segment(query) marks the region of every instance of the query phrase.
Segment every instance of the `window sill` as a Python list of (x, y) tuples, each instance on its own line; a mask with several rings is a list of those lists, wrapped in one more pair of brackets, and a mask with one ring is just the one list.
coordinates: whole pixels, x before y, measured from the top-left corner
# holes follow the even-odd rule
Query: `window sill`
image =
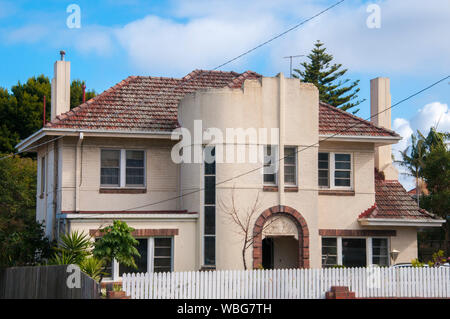
[(216, 266), (209, 265), (207, 266), (203, 265), (200, 270), (201, 271), (212, 271), (216, 270)]
[(325, 189), (323, 190), (319, 190), (319, 195), (338, 196), (355, 196), (355, 191), (353, 190), (339, 190), (329, 189)]
[(284, 192), (298, 192), (298, 187), (296, 186), (287, 186), (284, 188)]
[(104, 194), (142, 194), (147, 193), (147, 189), (145, 188), (100, 188), (99, 191), (99, 193)]
[(263, 191), (266, 192), (278, 192), (278, 186), (274, 185), (272, 186), (264, 185), (263, 187)]

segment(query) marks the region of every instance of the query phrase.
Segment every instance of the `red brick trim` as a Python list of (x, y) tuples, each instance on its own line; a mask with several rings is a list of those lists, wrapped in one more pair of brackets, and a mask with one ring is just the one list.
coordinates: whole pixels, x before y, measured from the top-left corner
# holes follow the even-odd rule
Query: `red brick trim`
[(319, 195), (338, 196), (355, 196), (355, 192), (352, 190), (319, 190)]
[(276, 215), (277, 216), (281, 215), (290, 218), (297, 225), (298, 233), (298, 241), (299, 245), (298, 248), (299, 252), (298, 257), (298, 268), (310, 268), (309, 249), (309, 231), (305, 220), (301, 214), (296, 210), (288, 206), (278, 205), (265, 210), (261, 214), (257, 219), (254, 226), (253, 233), (254, 238), (253, 241), (253, 268), (255, 269), (261, 265), (262, 265), (262, 232), (265, 222), (271, 217)]
[[(132, 232), (133, 237), (143, 237), (162, 236), (175, 236), (179, 234), (179, 230), (177, 229), (136, 229), (136, 230)], [(95, 237), (101, 237), (102, 235), (98, 229), (90, 229), (89, 232), (90, 236)]]
[(347, 229), (319, 229), (319, 235), (324, 236), (382, 236), (389, 237), (396, 236), (396, 230), (367, 230), (359, 229), (355, 230)]
[(289, 186), (284, 188), (284, 192), (298, 192), (298, 187), (294, 186)]
[(278, 192), (278, 186), (263, 186), (263, 191), (266, 192)]
[(145, 188), (100, 188), (99, 191), (99, 193), (104, 194), (140, 194), (147, 193), (147, 189)]

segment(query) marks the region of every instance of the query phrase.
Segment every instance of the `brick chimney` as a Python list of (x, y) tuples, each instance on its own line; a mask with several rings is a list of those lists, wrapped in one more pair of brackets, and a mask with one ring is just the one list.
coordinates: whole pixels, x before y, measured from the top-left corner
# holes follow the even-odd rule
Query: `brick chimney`
[[(370, 81), (370, 89), (371, 121), (376, 125), (387, 129), (391, 129), (391, 110), (390, 79), (378, 77)], [(375, 168), (384, 173), (386, 180), (398, 180), (398, 171), (392, 163), (392, 158), (391, 145), (386, 145), (384, 146), (377, 146), (375, 150)]]
[(56, 61), (54, 65), (54, 76), (51, 83), (51, 120), (54, 120), (56, 116), (66, 112), (70, 110), (70, 62), (64, 60), (65, 52), (60, 50), (61, 59), (60, 61)]

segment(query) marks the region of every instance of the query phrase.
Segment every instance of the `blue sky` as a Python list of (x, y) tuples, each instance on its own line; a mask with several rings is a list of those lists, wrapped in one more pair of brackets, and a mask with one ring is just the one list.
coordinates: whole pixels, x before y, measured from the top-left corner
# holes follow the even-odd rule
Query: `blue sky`
[[(86, 80), (88, 88), (101, 92), (130, 75), (146, 75), (180, 77), (194, 69), (211, 69), (320, 11), (336, 1), (317, 0), (241, 1), (142, 1), (138, 0), (66, 1), (0, 1), (0, 86), (8, 88), (20, 81), (24, 82), (31, 76), (42, 74), (52, 77), (53, 62), (59, 58), (59, 50), (64, 48), (71, 63), (72, 78)], [(347, 76), (350, 80), (360, 79), (360, 98), (366, 98), (358, 115), (365, 118), (369, 116), (369, 80), (378, 76), (390, 77), (393, 103), (445, 76), (450, 74), (450, 0), (369, 1), (349, 0), (285, 36), (223, 68), (227, 70), (243, 71), (250, 69), (270, 77), (280, 72), (289, 73), (289, 63), (283, 56), (309, 53), (315, 40), (320, 39), (337, 61), (349, 69)], [(450, 130), (450, 85), (447, 81), (392, 110), (393, 126), (405, 139), (397, 148), (404, 148), (408, 143), (408, 136), (416, 129), (426, 130), (438, 122), (441, 130)], [(81, 10), (81, 28), (68, 29), (66, 21), (70, 14), (65, 11), (69, 4), (77, 4)], [(368, 28), (366, 22), (368, 15), (367, 8), (372, 2), (380, 5), (381, 28)], [(408, 189), (412, 181), (401, 178)], [(297, 64), (303, 59), (296, 59), (293, 65)]]

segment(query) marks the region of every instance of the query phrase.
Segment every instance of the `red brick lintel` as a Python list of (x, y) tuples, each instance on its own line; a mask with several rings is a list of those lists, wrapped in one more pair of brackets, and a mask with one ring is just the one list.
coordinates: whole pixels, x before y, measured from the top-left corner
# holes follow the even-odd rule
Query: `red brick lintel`
[(387, 237), (396, 236), (396, 230), (372, 230), (358, 229), (354, 230), (350, 229), (319, 229), (319, 235), (322, 236), (385, 236)]
[[(177, 229), (136, 229), (136, 230), (132, 232), (133, 237), (142, 237), (161, 236), (175, 236), (179, 234), (179, 230)], [(98, 229), (90, 229), (89, 232), (90, 236), (95, 237), (101, 237), (102, 235)]]

